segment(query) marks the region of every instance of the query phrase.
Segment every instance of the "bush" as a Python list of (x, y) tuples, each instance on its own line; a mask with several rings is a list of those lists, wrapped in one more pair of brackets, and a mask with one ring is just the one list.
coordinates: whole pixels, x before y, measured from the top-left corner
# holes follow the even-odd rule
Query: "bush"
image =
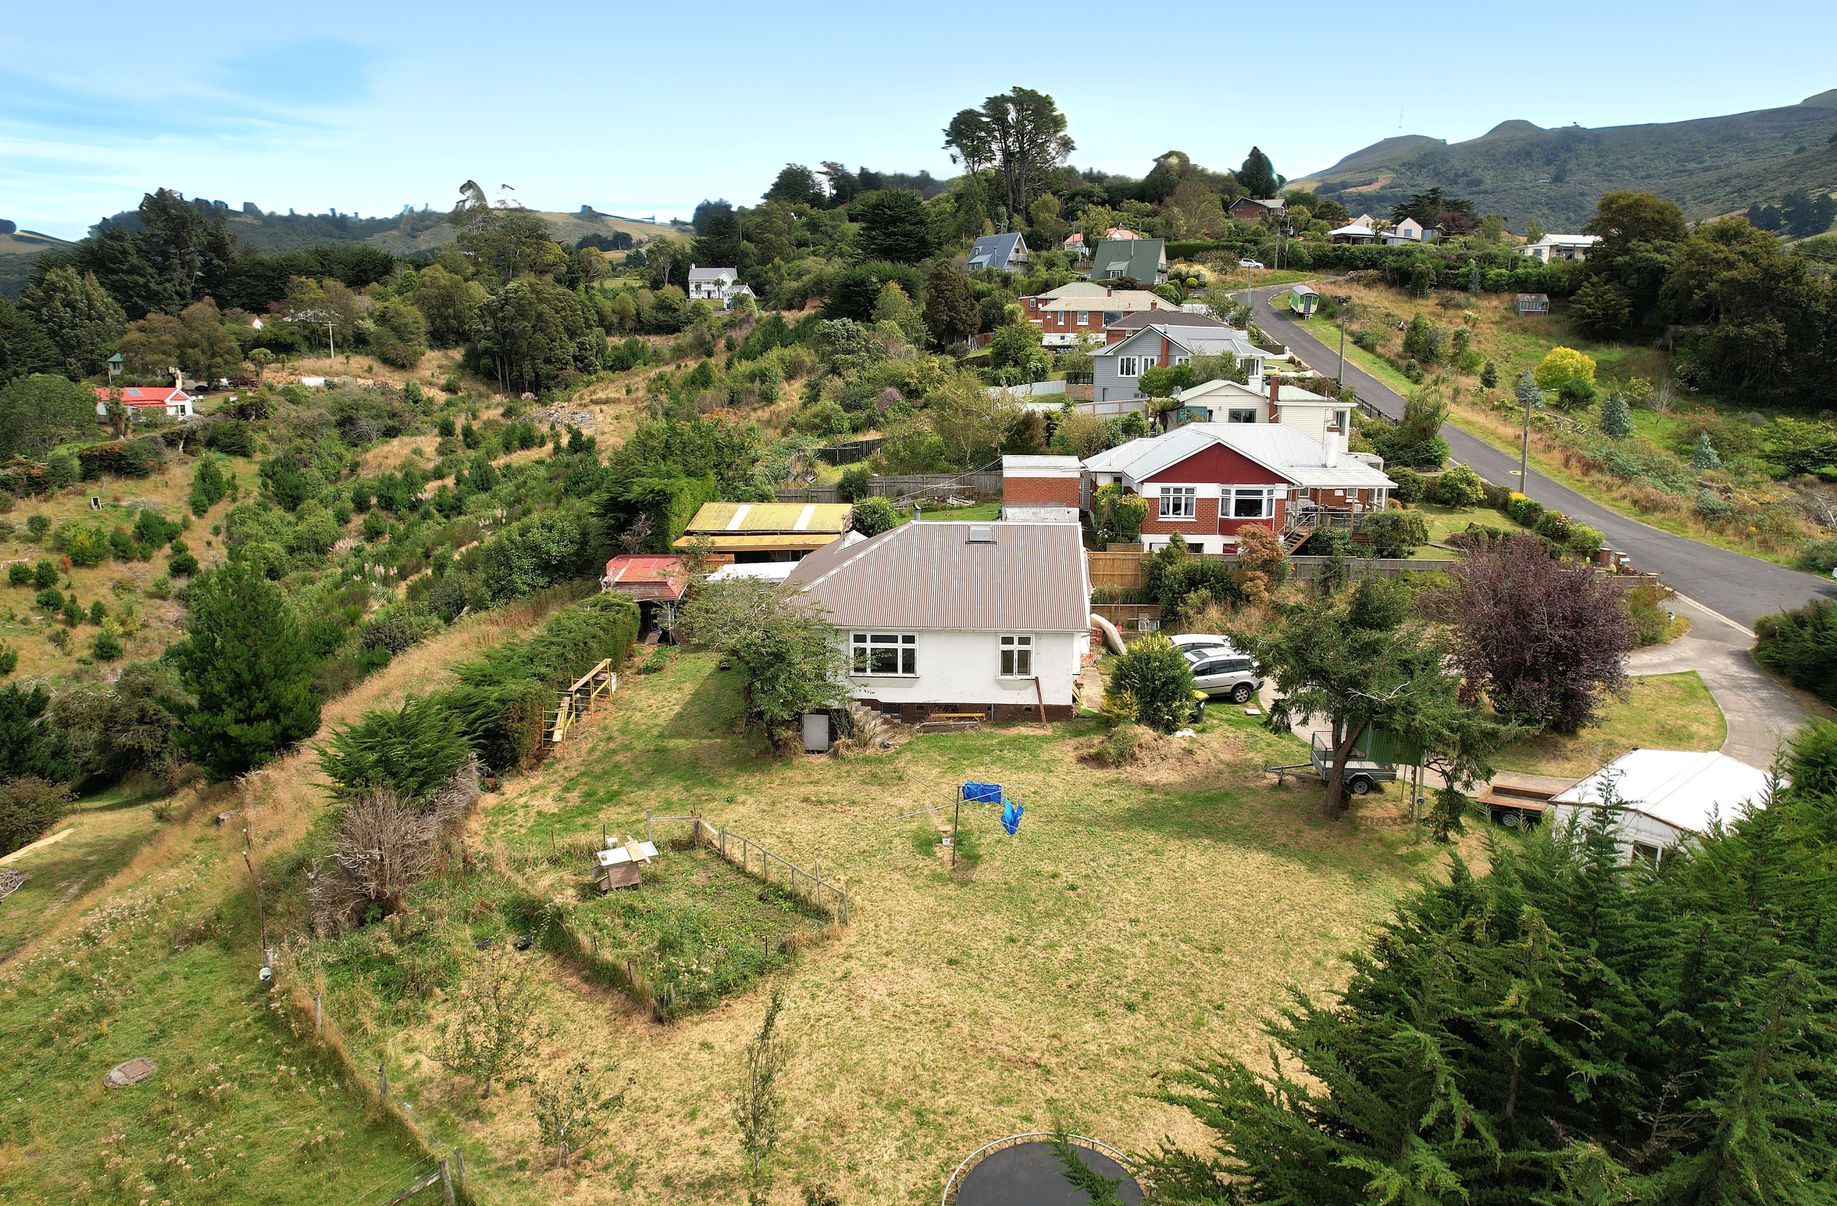
[(1709, 490), (1700, 490), (1692, 509), (1701, 518), (1712, 523), (1727, 520), (1736, 514), (1737, 508), (1734, 503)]
[(1596, 528), (1571, 520), (1568, 539), (1562, 544), (1566, 552), (1585, 560), (1593, 560), (1601, 551), (1605, 544), (1604, 534)]
[(1513, 492), (1508, 497), (1504, 510), (1505, 514), (1515, 522), (1527, 528), (1535, 529), (1545, 512), (1543, 505), (1520, 493)]
[(1571, 522), (1567, 516), (1557, 511), (1545, 511), (1532, 527), (1534, 531), (1559, 546), (1566, 544), (1571, 536)]
[(863, 499), (855, 504), (851, 511), (851, 525), (853, 530), (864, 536), (871, 537), (891, 530), (900, 523), (900, 512), (887, 498), (875, 496)]
[(1110, 674), (1106, 689), (1125, 692), (1136, 701), (1136, 719), (1145, 726), (1163, 733), (1170, 733), (1188, 723), (1194, 710), (1194, 686), (1191, 668), (1181, 651), (1163, 636), (1147, 635), (1136, 641), (1118, 661)]
[(35, 542), (42, 543), (50, 529), (50, 519), (47, 515), (40, 513), (34, 513), (27, 518), (26, 525), (29, 536)]
[(1380, 558), (1406, 558), (1429, 540), (1426, 522), (1421, 512), (1397, 509), (1368, 514), (1364, 517), (1354, 537), (1354, 544), (1362, 547), (1363, 555)]
[(1800, 559), (1801, 567), (1819, 574), (1828, 575), (1837, 567), (1837, 537), (1808, 540), (1801, 550)]
[(1437, 480), (1435, 487), (1435, 501), (1443, 505), (1457, 508), (1470, 507), (1478, 504), (1484, 499), (1484, 484), (1475, 470), (1466, 465), (1455, 465), (1444, 471)]
[(1837, 704), (1837, 603), (1819, 598), (1799, 609), (1760, 617), (1756, 624), (1757, 641), (1754, 652), (1758, 661), (1796, 686), (1814, 692), (1827, 702)]
[(105, 627), (93, 637), (91, 645), (91, 654), (97, 661), (112, 661), (120, 658), (124, 651), (120, 639), (110, 627)]
[(1671, 624), (1671, 613), (1665, 605), (1670, 596), (1670, 591), (1656, 581), (1642, 580), (1627, 588), (1623, 594), (1623, 601), (1632, 625), (1633, 644), (1638, 647), (1654, 645), (1666, 639)]
[(1387, 467), (1386, 472), (1395, 484), (1392, 493), (1393, 498), (1405, 503), (1419, 503), (1424, 499), (1427, 487), (1427, 480), (1422, 473), (1415, 469), (1403, 466), (1393, 468)]
[(64, 598), (61, 592), (54, 587), (45, 587), (37, 592), (35, 599), (37, 606), (48, 613), (54, 613), (60, 611), (64, 604)]
[(437, 699), (411, 697), (396, 709), (378, 709), (365, 713), (359, 720), (336, 731), (319, 751), (319, 768), (332, 782), (334, 795), (348, 800), (370, 790), (389, 790), (415, 806), (423, 805), (449, 783), (471, 752), (456, 715)]
[(837, 493), (840, 501), (853, 503), (867, 497), (867, 489), (871, 476), (866, 464), (856, 464), (843, 469), (838, 482)]
[(19, 587), (30, 586), (33, 581), (33, 571), (32, 566), (24, 562), (13, 562), (8, 569), (8, 579), (9, 585)]
[(59, 524), (51, 539), (52, 547), (65, 554), (74, 566), (95, 566), (107, 559), (111, 552), (110, 533), (98, 522), (91, 520), (67, 520)]
[(72, 801), (69, 789), (63, 785), (28, 776), (0, 782), (0, 854), (7, 854), (38, 839), (69, 811)]

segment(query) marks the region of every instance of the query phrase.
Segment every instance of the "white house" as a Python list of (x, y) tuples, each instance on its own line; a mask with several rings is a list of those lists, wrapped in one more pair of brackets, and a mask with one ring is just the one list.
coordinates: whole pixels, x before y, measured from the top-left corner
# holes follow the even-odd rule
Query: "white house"
[(1547, 264), (1553, 260), (1585, 261), (1588, 254), (1601, 240), (1601, 236), (1576, 234), (1547, 234), (1535, 242), (1529, 243), (1520, 249), (1521, 254), (1537, 259), (1541, 263)]
[(911, 522), (852, 545), (835, 544), (819, 550), (797, 563), (786, 584), (825, 612), (848, 659), (851, 696), (910, 723), (938, 712), (975, 712), (993, 719), (1068, 718), (1076, 712), (1076, 683), (1090, 645), (1090, 584), (1079, 524), (1051, 522)]
[[(130, 417), (147, 414), (162, 414), (175, 418), (190, 418), (193, 414), (193, 398), (180, 387), (120, 387), (121, 401)], [(97, 418), (107, 418), (110, 388), (98, 386), (95, 390)]]
[(749, 286), (739, 283), (736, 269), (729, 267), (716, 267), (702, 268), (692, 265), (688, 274), (688, 298), (691, 302), (701, 300), (720, 304), (723, 309), (731, 308), (735, 300), (742, 296), (751, 297), (755, 296)]
[(1769, 774), (1718, 752), (1635, 749), (1550, 799), (1549, 823), (1561, 825), (1584, 811), (1601, 807), (1611, 781), (1618, 815), (1615, 825), (1625, 861), (1643, 860), (1655, 864), (1671, 850), (1707, 829), (1713, 818), (1733, 822), (1754, 808), (1764, 806)]
[(1345, 225), (1328, 232), (1329, 241), (1335, 243), (1368, 244), (1375, 242), (1378, 236), (1376, 220), (1369, 214), (1364, 214)]
[(1390, 230), (1379, 235), (1382, 241), (1386, 245), (1419, 244), (1434, 241), (1440, 232), (1435, 228), (1425, 228), (1413, 218), (1407, 217), (1396, 223)]

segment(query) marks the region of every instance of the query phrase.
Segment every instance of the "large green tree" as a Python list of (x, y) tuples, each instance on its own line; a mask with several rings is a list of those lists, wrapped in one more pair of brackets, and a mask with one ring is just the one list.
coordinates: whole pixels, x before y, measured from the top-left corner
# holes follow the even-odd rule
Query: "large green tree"
[(1006, 210), (1012, 223), (1026, 215), (1030, 198), (1043, 186), (1049, 173), (1066, 159), (1076, 145), (1067, 133), (1067, 120), (1049, 94), (1016, 86), (1006, 93), (989, 96), (979, 109), (961, 110), (945, 128), (945, 145), (971, 174), (990, 165), (998, 170), (1003, 184)]
[(923, 321), (934, 343), (940, 347), (947, 347), (964, 341), (976, 333), (980, 325), (980, 313), (975, 297), (967, 281), (954, 265), (944, 261), (934, 265), (928, 278), (923, 309)]
[(260, 766), (318, 729), (321, 702), (312, 684), (315, 662), (281, 587), (267, 581), (256, 567), (235, 559), (223, 567), (200, 575), (192, 584), (186, 639), (173, 649), (182, 680), (195, 702), (180, 734), (180, 745), (216, 780), (229, 778)]
[[(1613, 293), (1591, 298), (1587, 320), (1594, 335), (1622, 334), (1655, 321), (1659, 298), (1676, 246), (1688, 236), (1683, 214), (1676, 204), (1647, 193), (1621, 190), (1602, 195), (1595, 214), (1583, 230), (1602, 239), (1590, 252), (1586, 267), (1589, 279), (1612, 287)], [(1619, 298), (1624, 298), (1628, 317), (1621, 331), (1609, 332), (1603, 320), (1620, 309)]]
[(57, 351), (59, 373), (74, 380), (103, 374), (108, 357), (114, 353), (127, 324), (127, 315), (99, 283), (94, 273), (79, 274), (74, 268), (62, 265), (53, 267), (28, 286), (21, 297), (20, 308), (36, 324)]
[(1276, 197), (1282, 180), (1275, 172), (1269, 158), (1258, 146), (1253, 146), (1237, 173), (1240, 185), (1247, 196), (1260, 199)]
[(0, 461), (15, 455), (33, 456), (43, 453), (57, 444), (94, 434), (96, 429), (96, 398), (92, 391), (63, 377), (49, 374), (35, 374), (13, 380), (0, 389)]
[(930, 217), (917, 193), (902, 189), (887, 189), (863, 194), (849, 206), (849, 217), (860, 225), (859, 246), (865, 258), (900, 263), (918, 263), (937, 251), (938, 241)]

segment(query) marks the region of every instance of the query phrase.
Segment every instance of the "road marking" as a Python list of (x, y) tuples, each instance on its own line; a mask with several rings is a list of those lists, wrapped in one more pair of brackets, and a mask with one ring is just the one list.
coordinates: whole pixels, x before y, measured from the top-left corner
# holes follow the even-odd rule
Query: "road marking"
[(1750, 640), (1757, 640), (1757, 634), (1752, 630), (1690, 596), (1684, 594), (1672, 588), (1674, 595), (1716, 619), (1732, 627), (1743, 634)]

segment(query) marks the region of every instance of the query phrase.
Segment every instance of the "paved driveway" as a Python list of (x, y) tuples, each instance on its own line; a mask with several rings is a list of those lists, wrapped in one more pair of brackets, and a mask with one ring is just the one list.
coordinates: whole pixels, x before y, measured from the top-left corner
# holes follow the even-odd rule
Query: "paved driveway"
[[(1837, 582), (1694, 541), (1623, 516), (1533, 471), (1526, 492), (1535, 499), (1603, 532), (1609, 546), (1630, 556), (1634, 568), (1659, 573), (1672, 589), (1743, 628), (1751, 629), (1758, 616), (1801, 605), (1817, 595), (1837, 599)], [(1253, 290), (1260, 325), (1317, 371), (1333, 376), (1337, 369), (1337, 347), (1330, 348), (1267, 303), (1269, 298), (1284, 291), (1284, 286)], [(1442, 429), (1454, 459), (1471, 466), (1486, 479), (1500, 484), (1517, 480), (1518, 450), (1502, 451), (1450, 425)], [(1344, 376), (1361, 398), (1391, 418), (1401, 417), (1404, 399), (1348, 359)]]

